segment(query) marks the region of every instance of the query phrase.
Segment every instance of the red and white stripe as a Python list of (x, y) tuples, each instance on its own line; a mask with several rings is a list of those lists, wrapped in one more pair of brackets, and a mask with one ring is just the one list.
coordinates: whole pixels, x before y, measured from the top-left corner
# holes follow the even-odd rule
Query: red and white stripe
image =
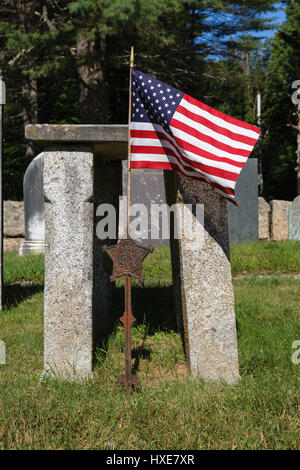
[(258, 139), (260, 132), (256, 127), (222, 113), (200, 102), (187, 95), (184, 95), (176, 110), (170, 123), (171, 135), (165, 131), (163, 127), (157, 124), (141, 122), (131, 122), (131, 168), (174, 169), (187, 176), (208, 182), (224, 197), (235, 204), (235, 185), (241, 171), (254, 146)]

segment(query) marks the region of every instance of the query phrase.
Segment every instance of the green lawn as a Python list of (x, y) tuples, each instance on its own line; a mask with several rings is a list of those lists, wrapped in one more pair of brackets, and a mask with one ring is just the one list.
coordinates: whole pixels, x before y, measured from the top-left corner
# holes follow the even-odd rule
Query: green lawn
[[(289, 279), (259, 279), (255, 273), (300, 273), (299, 243), (267, 243), (234, 246), (232, 250), (233, 274), (251, 274), (252, 278), (234, 280), (241, 379), (237, 386), (218, 385), (192, 380), (186, 369), (183, 351), (174, 316), (169, 252), (167, 248), (157, 249), (145, 262), (146, 288), (135, 286), (133, 290), (133, 312), (137, 319), (133, 332), (133, 364), (142, 383), (142, 389), (132, 394), (130, 401), (126, 400), (124, 391), (116, 385), (116, 376), (123, 370), (123, 331), (119, 324), (109, 340), (107, 351), (99, 351), (94, 380), (79, 384), (60, 382), (49, 380), (39, 385), (38, 380), (42, 367), (43, 342), (42, 325), (43, 301), (43, 260), (42, 256), (21, 258), (12, 253), (5, 253), (6, 308), (0, 315), (0, 339), (5, 341), (7, 349), (7, 365), (0, 365), (0, 449), (299, 449), (300, 409), (299, 377), (300, 366), (292, 363), (292, 342), (300, 338), (300, 281)], [(121, 302), (123, 290), (120, 284), (117, 290), (118, 314), (122, 314)]]
[(300, 273), (300, 242), (288, 241), (277, 242), (271, 241), (261, 241), (245, 244), (233, 245), (231, 248), (231, 257), (232, 271), (233, 275), (254, 274), (262, 273), (263, 274), (277, 274)]

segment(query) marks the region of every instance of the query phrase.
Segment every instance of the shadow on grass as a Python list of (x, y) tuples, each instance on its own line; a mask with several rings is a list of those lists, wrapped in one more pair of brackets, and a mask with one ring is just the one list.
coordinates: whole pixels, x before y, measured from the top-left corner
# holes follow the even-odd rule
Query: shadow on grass
[[(132, 350), (132, 358), (134, 361), (132, 372), (134, 375), (138, 371), (141, 359), (151, 360), (151, 350), (145, 348), (144, 343), (147, 337), (153, 335), (159, 331), (167, 332), (170, 331), (178, 331), (177, 323), (175, 314), (173, 286), (167, 287), (140, 287), (132, 286), (132, 311), (133, 315), (136, 319), (133, 326), (146, 325), (145, 333), (142, 345)], [(108, 333), (99, 346), (97, 357), (95, 359), (95, 363), (100, 363), (105, 361), (108, 351), (109, 336), (114, 333), (120, 318), (124, 312), (124, 287), (116, 287), (114, 291), (113, 311), (114, 313), (112, 328)]]
[(42, 292), (44, 288), (44, 283), (36, 284), (9, 284), (4, 286), (3, 299), (3, 304), (4, 308), (8, 308), (15, 307), (23, 301), (28, 298), (36, 294), (37, 293)]
[(144, 347), (144, 343), (143, 345), (133, 349), (132, 352), (132, 357), (134, 360), (134, 364), (132, 370), (132, 375), (136, 375), (139, 369), (141, 359), (147, 359), (149, 362), (151, 359), (151, 350)]
[[(158, 331), (178, 331), (175, 313), (173, 294), (173, 286), (168, 287), (132, 287), (132, 312), (137, 321), (133, 324), (135, 325), (143, 324), (147, 325), (147, 336), (152, 335)], [(120, 287), (115, 289), (114, 312), (116, 312), (116, 316), (115, 320), (118, 320), (124, 314), (124, 288)]]

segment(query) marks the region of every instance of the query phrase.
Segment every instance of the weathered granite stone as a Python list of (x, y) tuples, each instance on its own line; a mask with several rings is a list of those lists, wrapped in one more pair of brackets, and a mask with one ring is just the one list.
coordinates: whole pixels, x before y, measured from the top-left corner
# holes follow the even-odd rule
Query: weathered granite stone
[(82, 124), (77, 125), (63, 124), (36, 124), (34, 125), (27, 125), (25, 129), (25, 137), (30, 140), (33, 140), (37, 142), (77, 142), (81, 143), (85, 142), (92, 143), (98, 143), (99, 141), (108, 142), (127, 142), (128, 136), (128, 125)]
[(288, 221), (289, 225), (288, 230), (289, 239), (292, 240), (300, 240), (300, 196), (297, 196), (293, 201), (291, 206), (289, 207), (288, 212)]
[[(93, 151), (96, 156), (100, 156), (106, 159), (127, 159), (128, 139), (128, 126), (124, 125), (86, 124), (75, 125), (63, 124), (40, 124), (36, 125), (27, 125), (25, 129), (25, 137), (38, 143), (52, 143), (59, 142), (88, 143), (93, 146)], [(112, 141), (115, 144), (111, 145)]]
[(271, 236), (272, 240), (278, 241), (283, 240), (288, 240), (288, 211), (292, 204), (292, 201), (276, 200), (272, 200), (270, 203), (270, 228)]
[(24, 238), (6, 238), (6, 236), (3, 240), (3, 251), (14, 251), (19, 252), (20, 247), (24, 241)]
[(270, 238), (270, 206), (263, 197), (259, 197), (258, 200), (259, 222), (259, 239), (262, 240), (266, 240)]
[[(186, 358), (193, 376), (201, 376), (206, 379), (219, 381), (223, 380), (229, 383), (235, 383), (239, 377), (237, 344), (234, 299), (230, 265), (226, 203), (208, 184), (192, 180), (181, 175), (176, 177), (176, 183), (172, 182), (173, 173), (165, 171), (167, 195), (169, 204), (173, 203), (176, 199), (182, 203), (204, 204), (204, 221), (203, 240), (197, 249), (190, 250), (188, 241), (184, 238), (180, 240), (171, 239), (172, 266), (178, 324), (183, 333)], [(182, 217), (182, 212), (178, 212), (177, 217)]]
[(3, 183), (3, 139), (3, 114), (4, 106), (6, 103), (6, 87), (5, 83), (0, 75), (0, 310), (2, 310), (3, 283)]
[(96, 207), (101, 202), (115, 203), (119, 196), (121, 185), (121, 165), (117, 161), (111, 168), (108, 163), (95, 159), (91, 147), (87, 145), (60, 144), (47, 149), (44, 153), (45, 225), (46, 230), (45, 249), (45, 293), (44, 316), (44, 372), (70, 380), (91, 377), (95, 350), (109, 327), (109, 311), (112, 298), (112, 286), (109, 280), (111, 265), (104, 260), (101, 245), (108, 240), (99, 240), (95, 235)]
[[(124, 131), (128, 126), (116, 126), (117, 144), (104, 140), (112, 133), (107, 129), (98, 133), (96, 127), (92, 125), (94, 134), (86, 137), (92, 146), (81, 144), (80, 130), (56, 127), (49, 133), (47, 129), (32, 128), (27, 135), (31, 140), (67, 142), (71, 140), (77, 144), (59, 144), (45, 151), (44, 183), (46, 207), (45, 297), (45, 353), (44, 362), (45, 372), (71, 379), (90, 376), (92, 372), (93, 351), (95, 347), (95, 339), (101, 336), (108, 322), (107, 315), (111, 298), (111, 287), (109, 279), (111, 268), (102, 257), (100, 248), (103, 241), (95, 238), (96, 210), (92, 201), (97, 205), (101, 202), (113, 203), (117, 207), (116, 199), (121, 188), (121, 173), (120, 162), (105, 161), (111, 159), (124, 159), (127, 142)], [(207, 379), (234, 383), (239, 377), (233, 293), (229, 257), (226, 202), (207, 185), (184, 177), (179, 177), (174, 187), (174, 172), (166, 172), (167, 202), (172, 204), (171, 199), (180, 201), (180, 209), (177, 214), (182, 226), (185, 203), (203, 203), (205, 208), (205, 221), (203, 231), (203, 243), (192, 251), (189, 239), (171, 240), (173, 276), (174, 280), (178, 322), (184, 332), (186, 356), (192, 373)], [(111, 152), (106, 157), (105, 150), (110, 148)], [(103, 161), (97, 159), (98, 154), (103, 157)]]
[(44, 158), (42, 152), (31, 161), (25, 173), (23, 182), (24, 198), (25, 230), (25, 240), (20, 249), (19, 254), (22, 255), (40, 253), (44, 252), (45, 229), (44, 216), (45, 209), (44, 200), (43, 176)]
[(56, 376), (66, 378), (84, 378), (90, 376), (92, 372), (93, 335), (92, 328), (93, 263), (93, 206), (92, 202), (93, 194), (93, 154), (89, 146), (83, 146), (75, 149), (70, 146), (52, 148), (44, 152), (44, 183), (45, 205), (45, 289), (44, 312), (44, 371)]
[(25, 232), (24, 229), (24, 205), (23, 201), (4, 201), (4, 212), (3, 233), (4, 237), (24, 237)]

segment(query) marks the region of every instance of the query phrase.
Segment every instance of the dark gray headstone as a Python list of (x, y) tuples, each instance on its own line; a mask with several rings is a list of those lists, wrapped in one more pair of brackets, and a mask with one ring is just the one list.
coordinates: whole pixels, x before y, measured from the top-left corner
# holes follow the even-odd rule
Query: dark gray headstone
[(43, 181), (44, 158), (42, 153), (32, 160), (27, 169), (24, 176), (23, 188), (24, 192), (24, 205), (25, 227), (25, 240), (20, 249), (20, 255), (23, 255), (31, 253), (39, 253), (44, 252), (45, 228), (44, 214), (45, 212), (44, 198)]
[[(236, 187), (237, 200), (241, 208), (235, 206), (231, 203), (227, 203), (229, 239), (231, 244), (254, 241), (258, 240), (258, 186), (257, 159), (251, 158), (247, 162), (241, 172)], [(131, 203), (145, 203), (150, 217), (150, 203), (157, 203), (161, 204), (166, 202), (163, 171), (159, 170), (140, 169), (131, 171)], [(127, 194), (127, 161), (123, 161), (123, 194)], [(168, 244), (168, 240), (161, 239), (152, 241), (150, 231), (148, 237), (145, 241), (149, 242), (154, 246), (164, 244)]]
[(231, 244), (244, 243), (258, 240), (258, 184), (257, 159), (249, 158), (242, 170), (236, 185), (236, 198), (240, 208), (235, 206), (231, 203), (227, 202), (228, 223), (229, 239)]

